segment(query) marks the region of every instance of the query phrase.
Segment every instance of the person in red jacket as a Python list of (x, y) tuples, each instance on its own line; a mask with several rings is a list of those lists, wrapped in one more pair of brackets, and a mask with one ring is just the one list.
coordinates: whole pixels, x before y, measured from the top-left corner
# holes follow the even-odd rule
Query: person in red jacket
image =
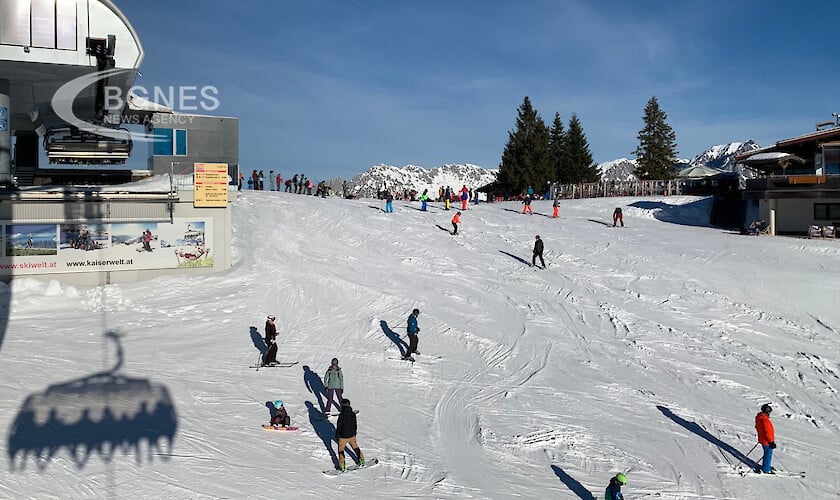
[(458, 231), (458, 224), (461, 222), (460, 217), (461, 213), (459, 210), (454, 216), (451, 221), (454, 228), (453, 235), (456, 235)]
[(774, 427), (770, 419), (770, 414), (772, 411), (770, 404), (763, 404), (761, 410), (755, 417), (755, 427), (757, 432), (759, 445), (760, 443), (764, 452), (761, 472), (765, 473), (772, 474), (773, 470), (771, 466), (773, 451), (776, 447), (774, 432)]

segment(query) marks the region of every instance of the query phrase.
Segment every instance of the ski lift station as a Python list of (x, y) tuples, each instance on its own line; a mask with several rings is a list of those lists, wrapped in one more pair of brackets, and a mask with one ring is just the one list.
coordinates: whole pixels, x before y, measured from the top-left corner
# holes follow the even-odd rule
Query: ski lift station
[[(179, 113), (171, 103), (153, 103), (154, 97), (133, 91), (145, 55), (141, 40), (128, 19), (111, 0), (0, 0), (0, 244), (0, 280), (8, 281), (20, 276), (38, 276), (71, 284), (92, 285), (149, 279), (162, 274), (216, 272), (231, 267), (231, 210), (238, 173), (238, 118)], [(128, 168), (129, 159), (141, 158), (145, 168)]]

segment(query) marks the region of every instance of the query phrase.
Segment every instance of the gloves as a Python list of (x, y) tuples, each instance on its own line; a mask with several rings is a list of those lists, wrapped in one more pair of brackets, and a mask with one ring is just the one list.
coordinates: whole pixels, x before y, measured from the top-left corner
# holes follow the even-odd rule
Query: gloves
[(776, 447), (776, 443), (774, 442), (770, 442), (769, 444), (769, 448), (771, 449), (775, 449)]

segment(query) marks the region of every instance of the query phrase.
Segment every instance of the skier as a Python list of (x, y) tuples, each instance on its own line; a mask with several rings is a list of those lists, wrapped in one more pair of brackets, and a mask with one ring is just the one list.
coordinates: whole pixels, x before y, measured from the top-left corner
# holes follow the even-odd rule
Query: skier
[(620, 222), (622, 228), (623, 227), (624, 227), (623, 219), (622, 210), (620, 207), (616, 207), (613, 214), (613, 227), (616, 227), (617, 222)]
[(278, 400), (274, 402), (275, 411), (274, 415), (271, 420), (270, 424), (276, 428), (279, 427), (288, 427), (290, 424), (290, 418), (285, 408), (282, 400)]
[(532, 198), (530, 194), (527, 194), (525, 198), (522, 203), (524, 204), (523, 211), (522, 213), (524, 214), (528, 211), (532, 216), (533, 214), (533, 210), (532, 212), (531, 204)]
[(359, 467), (364, 467), (365, 463), (364, 456), (357, 443), (356, 437), (357, 433), (357, 422), (356, 415), (352, 408), (348, 399), (341, 399), (341, 411), (336, 426), (336, 433), (335, 437), (338, 442), (338, 455), (339, 463), (337, 469), (342, 471), (346, 471), (344, 450), (347, 445), (350, 445), (357, 457), (359, 462)]
[(458, 231), (458, 224), (461, 222), (460, 217), (461, 213), (459, 210), (454, 216), (451, 221), (454, 228), (453, 235), (456, 235)]
[(275, 191), (275, 184), (276, 178), (273, 170), (270, 170), (269, 175), (269, 190), (271, 191)]
[(392, 203), (394, 198), (390, 191), (386, 191), (385, 196), (386, 203), (385, 204), (385, 212), (388, 213), (393, 213), (393, 207)]
[(260, 170), (258, 176), (258, 180), (259, 190), (262, 191), (264, 190), (264, 175), (263, 170)]
[(332, 358), (330, 367), (327, 370), (323, 378), (323, 382), (328, 394), (325, 415), (329, 414), (333, 401), (334, 396), (337, 395), (338, 397), (336, 405), (338, 407), (343, 398), (343, 390), (344, 386), (343, 379), (343, 375), (337, 358)]
[(283, 174), (279, 172), (276, 176), (276, 189), (278, 192), (281, 191), (283, 184), (282, 175)]
[(420, 199), (421, 199), (421, 211), (427, 211), (428, 191), (428, 189), (424, 189)]
[(534, 248), (533, 249), (532, 266), (535, 266), (537, 257), (540, 259), (543, 269), (545, 269), (545, 263), (543, 259), (543, 255), (544, 245), (539, 235), (536, 235), (535, 240)]
[(761, 410), (755, 417), (755, 426), (758, 437), (758, 441), (761, 445), (764, 453), (763, 455), (762, 468), (756, 471), (768, 474), (773, 474), (775, 470), (771, 467), (773, 451), (776, 447), (774, 432), (774, 427), (770, 419), (770, 414), (772, 411), (770, 404), (763, 404)]
[(557, 198), (555, 198), (553, 202), (553, 218), (557, 218), (558, 217), (559, 207), (559, 202)]
[(462, 210), (466, 210), (467, 209), (467, 205), (469, 189), (464, 184), (461, 190), (460, 198), (462, 206)]
[(415, 308), (407, 320), (407, 334), (409, 338), (409, 345), (402, 359), (405, 360), (415, 361), (411, 354), (418, 354), (417, 349), (419, 341), (418, 334), (420, 330), (418, 326), (417, 318), (419, 314), (419, 309)]
[(623, 495), (621, 491), (621, 486), (627, 484), (627, 476), (623, 473), (617, 473), (614, 477), (610, 479), (610, 482), (605, 492), (605, 500), (622, 500), (624, 499)]
[(447, 186), (444, 193), (444, 198), (445, 210), (450, 210), (450, 206), (451, 200), (452, 191), (450, 187), (448, 186)]
[(269, 366), (277, 363), (276, 357), (278, 348), (276, 342), (277, 331), (275, 321), (276, 319), (274, 315), (268, 315), (265, 325), (265, 342), (268, 349), (267, 350), (263, 364)]

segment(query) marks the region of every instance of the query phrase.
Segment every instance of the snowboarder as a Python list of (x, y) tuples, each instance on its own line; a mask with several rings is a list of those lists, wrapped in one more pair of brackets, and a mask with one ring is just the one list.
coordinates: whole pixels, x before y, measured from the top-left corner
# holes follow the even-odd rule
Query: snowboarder
[(285, 408), (282, 400), (278, 400), (274, 402), (275, 411), (274, 415), (271, 420), (270, 424), (275, 427), (288, 427), (290, 424), (290, 418)]
[(332, 358), (330, 367), (327, 370), (323, 378), (323, 384), (327, 391), (327, 402), (325, 411), (325, 415), (330, 413), (330, 410), (333, 404), (334, 396), (338, 397), (336, 405), (338, 407), (343, 398), (343, 390), (344, 386), (343, 379), (343, 375), (337, 358)]
[(623, 473), (617, 473), (614, 477), (610, 479), (610, 482), (605, 492), (605, 500), (622, 500), (624, 499), (623, 495), (621, 491), (621, 486), (627, 484), (627, 476)]
[(263, 364), (268, 366), (277, 363), (276, 357), (278, 348), (276, 342), (277, 331), (275, 321), (276, 319), (274, 315), (268, 315), (265, 325), (265, 343), (267, 347), (267, 350)]
[(759, 471), (764, 473), (771, 474), (775, 472), (771, 466), (773, 451), (776, 447), (774, 432), (774, 427), (770, 419), (770, 414), (772, 411), (770, 404), (764, 404), (755, 418), (755, 426), (757, 433), (759, 443), (762, 447), (764, 452), (763, 456), (762, 467)]
[(459, 210), (454, 216), (451, 221), (454, 229), (452, 235), (456, 235), (458, 231), (458, 224), (461, 222), (460, 217), (461, 213)]
[(616, 207), (613, 214), (613, 226), (614, 228), (619, 221), (621, 225), (621, 227), (624, 227), (623, 219), (622, 210), (620, 207)]
[(341, 409), (336, 426), (336, 433), (335, 437), (338, 442), (338, 455), (339, 463), (337, 468), (342, 471), (346, 471), (344, 450), (347, 445), (350, 445), (357, 457), (359, 462), (359, 467), (364, 467), (365, 463), (364, 456), (357, 443), (356, 437), (357, 433), (357, 419), (348, 399), (341, 399)]
[(418, 354), (417, 349), (419, 341), (418, 334), (420, 330), (418, 326), (417, 318), (419, 314), (419, 309), (415, 308), (407, 320), (407, 334), (409, 338), (409, 346), (405, 354), (402, 359), (406, 360), (415, 361), (411, 354)]
[(557, 198), (555, 198), (553, 202), (553, 218), (557, 218), (558, 217), (559, 207), (559, 202)]
[(531, 203), (532, 199), (530, 194), (527, 194), (525, 198), (522, 203), (524, 204), (523, 211), (522, 213), (524, 214), (528, 211), (533, 216), (533, 212), (531, 207)]
[(534, 248), (533, 249), (532, 266), (535, 266), (537, 257), (539, 257), (543, 269), (546, 267), (543, 258), (544, 245), (539, 235), (536, 235), (535, 240)]
[(424, 189), (420, 199), (421, 199), (421, 211), (427, 211), (428, 191), (428, 189)]

